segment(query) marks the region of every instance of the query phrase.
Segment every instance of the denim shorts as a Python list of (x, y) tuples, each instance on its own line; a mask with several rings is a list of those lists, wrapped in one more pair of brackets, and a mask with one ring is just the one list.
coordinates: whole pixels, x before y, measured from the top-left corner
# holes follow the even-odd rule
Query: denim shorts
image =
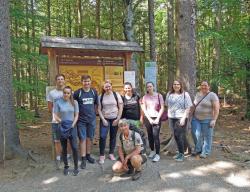
[(77, 124), (78, 134), (80, 140), (85, 140), (86, 138), (90, 138), (92, 140), (94, 137), (96, 125), (96, 119), (92, 120), (94, 121), (87, 122), (83, 122), (79, 121)]
[(51, 126), (52, 136), (52, 140), (55, 141), (59, 141), (61, 136), (60, 131), (60, 127), (58, 123), (52, 123)]

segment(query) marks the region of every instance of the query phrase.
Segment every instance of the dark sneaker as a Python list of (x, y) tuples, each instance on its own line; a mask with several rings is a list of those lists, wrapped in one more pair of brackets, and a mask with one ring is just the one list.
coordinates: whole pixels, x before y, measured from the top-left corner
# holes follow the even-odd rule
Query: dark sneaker
[(95, 163), (95, 159), (93, 158), (89, 155), (87, 155), (86, 158), (89, 163), (94, 164)]
[(195, 151), (191, 153), (191, 156), (195, 156), (193, 157), (200, 155), (202, 153), (200, 152), (195, 152)]
[(85, 169), (86, 167), (86, 159), (83, 159), (80, 166), (82, 168), (80, 169)]
[(138, 180), (141, 176), (141, 171), (135, 171), (135, 172), (132, 177), (132, 179), (133, 181)]
[(60, 168), (61, 161), (59, 160), (55, 160), (55, 164), (56, 170), (59, 170)]
[(128, 171), (121, 175), (119, 176), (122, 177), (129, 177), (133, 175), (134, 173), (134, 169), (129, 169)]
[(79, 170), (78, 169), (74, 169), (72, 174), (74, 175), (72, 176), (77, 176), (79, 174)]
[(68, 168), (64, 168), (63, 174), (66, 176), (69, 174), (69, 169)]
[(179, 162), (185, 161), (184, 160), (184, 154), (180, 153), (179, 154), (178, 156), (177, 156), (175, 160)]
[(204, 158), (203, 159), (207, 158), (208, 155), (203, 153), (201, 153), (200, 156), (200, 158)]

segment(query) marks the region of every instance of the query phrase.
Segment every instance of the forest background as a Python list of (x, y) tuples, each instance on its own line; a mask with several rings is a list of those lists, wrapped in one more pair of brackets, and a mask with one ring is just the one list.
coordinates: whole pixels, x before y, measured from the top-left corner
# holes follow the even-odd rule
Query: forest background
[[(167, 91), (165, 82), (171, 82), (179, 73), (182, 66), (178, 64), (178, 43), (181, 37), (177, 34), (179, 30), (189, 35), (189, 28), (178, 28), (178, 19), (191, 9), (178, 10), (181, 1), (177, 0), (85, 0), (10, 0), (10, 6), (11, 55), (12, 61), (15, 109), (18, 121), (34, 121), (34, 114), (39, 117), (39, 107), (45, 104), (45, 89), (48, 84), (48, 57), (39, 54), (40, 38), (45, 35), (55, 36), (89, 38), (136, 41), (144, 50), (143, 54), (133, 55), (138, 67), (139, 81), (140, 90), (144, 89), (144, 61), (158, 61), (158, 83), (159, 91), (163, 93)], [(244, 101), (246, 108), (246, 118), (250, 119), (250, 25), (250, 4), (248, 0), (191, 0), (191, 5), (195, 10), (193, 17), (190, 22), (195, 22), (194, 34), (193, 38), (196, 45), (194, 61), (196, 72), (195, 82), (197, 87), (201, 80), (207, 80), (211, 82), (213, 91), (220, 93), (220, 97), (225, 97), (228, 103), (239, 100)], [(183, 65), (189, 66), (189, 62)]]

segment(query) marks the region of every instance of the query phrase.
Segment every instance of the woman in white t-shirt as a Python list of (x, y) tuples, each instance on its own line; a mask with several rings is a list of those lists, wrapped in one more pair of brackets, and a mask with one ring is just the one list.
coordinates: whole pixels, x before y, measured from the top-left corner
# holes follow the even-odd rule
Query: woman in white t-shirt
[(99, 141), (100, 156), (99, 163), (103, 165), (105, 158), (105, 154), (106, 140), (108, 132), (110, 131), (110, 141), (109, 154), (109, 158), (114, 161), (116, 160), (114, 156), (114, 151), (116, 143), (116, 138), (118, 127), (118, 123), (122, 115), (123, 107), (123, 102), (121, 97), (119, 93), (112, 91), (112, 83), (108, 80), (106, 80), (103, 87), (103, 91), (98, 100), (98, 110), (100, 118), (100, 143)]
[(183, 87), (180, 81), (176, 80), (175, 80), (169, 93), (167, 94), (165, 103), (168, 108), (168, 116), (169, 126), (171, 130), (177, 144), (178, 150), (178, 154), (174, 157), (176, 161), (183, 161), (184, 159), (184, 153), (185, 147), (188, 147), (188, 144), (186, 136), (186, 127), (188, 114), (191, 106), (192, 106), (192, 102), (190, 97), (188, 93), (183, 90)]

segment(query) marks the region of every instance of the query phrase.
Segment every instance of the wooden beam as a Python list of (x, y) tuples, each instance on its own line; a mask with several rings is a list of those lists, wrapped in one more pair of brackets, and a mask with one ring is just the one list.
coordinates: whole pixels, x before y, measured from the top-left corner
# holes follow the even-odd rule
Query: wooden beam
[(55, 51), (53, 48), (49, 48), (48, 51), (48, 63), (49, 75), (48, 73), (49, 77), (49, 85), (51, 86), (55, 85), (55, 77), (58, 73), (58, 68), (56, 60), (56, 56)]

